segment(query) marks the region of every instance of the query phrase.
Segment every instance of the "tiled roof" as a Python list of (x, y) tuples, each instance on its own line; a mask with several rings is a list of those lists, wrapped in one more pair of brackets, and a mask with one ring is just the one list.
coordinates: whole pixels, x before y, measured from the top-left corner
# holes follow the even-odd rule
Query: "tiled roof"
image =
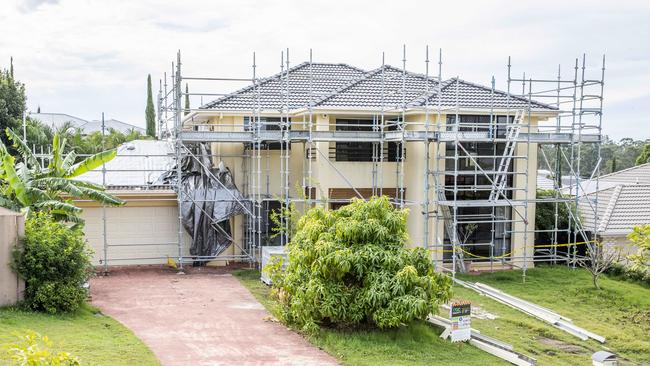
[[(329, 94), (338, 89), (363, 76), (366, 71), (344, 64), (311, 63), (303, 63), (289, 69), (288, 76), (289, 93), (288, 97), (290, 109), (305, 107), (309, 105), (310, 99), (310, 89), (312, 96), (312, 102)], [(257, 86), (250, 85), (231, 94), (204, 105), (202, 108), (233, 110), (253, 110), (258, 104), (257, 97), (259, 93), (259, 104), (262, 109), (280, 110), (286, 105), (286, 88), (285, 73), (279, 73), (259, 82)]]
[[(106, 185), (111, 189), (115, 189), (127, 187), (155, 188), (161, 175), (172, 168), (174, 164), (174, 158), (173, 154), (174, 150), (173, 144), (167, 141), (147, 140), (136, 140), (120, 145), (117, 149), (117, 156), (113, 159), (105, 164), (106, 168)], [(102, 167), (100, 167), (79, 176), (79, 180), (88, 181), (97, 184), (102, 184)]]
[[(133, 129), (143, 134), (145, 133), (145, 129), (140, 127), (135, 126), (128, 123), (113, 119), (104, 120), (104, 124), (107, 131), (110, 129), (114, 129), (121, 132), (126, 133)], [(83, 130), (87, 134), (97, 131), (101, 132), (102, 126), (101, 121), (94, 120), (87, 123), (82, 126)]]
[(594, 209), (596, 198), (598, 199), (598, 215), (599, 219), (597, 231), (602, 235), (627, 235), (636, 226), (642, 224), (650, 224), (650, 184), (622, 184), (581, 197), (579, 206), (584, 222), (585, 227), (589, 230), (594, 231), (595, 217)]
[[(581, 182), (580, 194), (590, 194), (598, 190), (603, 190), (611, 188), (621, 184), (650, 184), (650, 163), (640, 165), (615, 172), (600, 176), (597, 182), (595, 180), (585, 180)], [(569, 193), (575, 195), (576, 186), (564, 188), (565, 193)]]
[[(89, 134), (96, 131), (101, 131), (101, 121), (96, 120), (92, 121), (88, 121), (84, 119), (66, 114), (60, 113), (33, 113), (29, 116), (55, 129), (62, 127), (66, 122), (70, 123), (72, 128), (80, 128), (84, 134)], [(113, 119), (105, 120), (105, 125), (107, 129), (111, 128), (119, 131), (125, 133), (132, 129), (134, 129), (142, 133), (146, 133), (144, 129), (125, 122)]]
[[(203, 109), (232, 110), (254, 110), (258, 104), (257, 93), (259, 93), (259, 106), (264, 110), (280, 110), (287, 105), (292, 109), (309, 107), (310, 101), (314, 107), (390, 109), (399, 108), (404, 104), (409, 108), (415, 108), (427, 105), (436, 106), (439, 100), (442, 107), (449, 108), (458, 106), (464, 109), (511, 109), (524, 108), (529, 105), (529, 101), (503, 92), (455, 78), (443, 81), (440, 87), (440, 97), (438, 97), (438, 84), (435, 78), (407, 71), (387, 65), (374, 70), (368, 71), (344, 64), (312, 63), (303, 63), (288, 70), (288, 104), (286, 90), (287, 86), (286, 77), (287, 73), (275, 75), (261, 81), (256, 88), (250, 85), (231, 94), (204, 105)], [(533, 110), (556, 110), (554, 107), (533, 101), (530, 105)]]

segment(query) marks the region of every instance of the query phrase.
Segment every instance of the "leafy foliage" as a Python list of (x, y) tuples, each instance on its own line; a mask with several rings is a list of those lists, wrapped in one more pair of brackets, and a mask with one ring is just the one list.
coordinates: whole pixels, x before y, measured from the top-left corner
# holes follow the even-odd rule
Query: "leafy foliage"
[[(25, 95), (25, 85), (14, 79), (13, 70), (13, 62), (10, 69), (0, 70), (0, 131), (10, 128), (18, 128), (22, 123), (22, 116), (25, 109), (26, 96)], [(7, 143), (7, 137), (0, 134), (0, 142)]]
[(632, 263), (632, 268), (633, 270), (650, 276), (650, 225), (640, 225), (635, 227), (631, 233), (627, 237), (638, 250), (636, 254), (630, 256), (629, 258)]
[(43, 336), (31, 330), (28, 334), (18, 337), (18, 341), (5, 346), (7, 355), (9, 359), (10, 365), (31, 366), (76, 366), (81, 364), (75, 356), (63, 351), (56, 352), (52, 350), (53, 342), (47, 336)]
[(82, 231), (78, 228), (70, 228), (64, 224), (56, 221), (49, 215), (42, 213), (35, 213), (27, 220), (25, 230), (25, 238), (22, 246), (14, 250), (14, 266), (16, 271), (25, 281), (26, 286), (25, 295), (25, 304), (28, 308), (54, 314), (58, 313), (74, 311), (79, 308), (87, 296), (87, 292), (83, 285), (89, 279), (90, 259), (90, 254), (87, 248)]
[(423, 319), (436, 308), (439, 302), (447, 301), (451, 295), (451, 280), (446, 276), (436, 273), (426, 251), (422, 248), (410, 249), (405, 248), (407, 240), (406, 225), (407, 211), (394, 209), (386, 197), (374, 198), (367, 202), (354, 199), (351, 204), (335, 211), (317, 207), (310, 209), (298, 222), (296, 232), (288, 246), (289, 261), (284, 274), (281, 270), (282, 263), (276, 260), (266, 269), (272, 276), (276, 295), (281, 305), (283, 321), (295, 324), (310, 332), (317, 330), (322, 325), (353, 326), (363, 324), (372, 324), (382, 328), (396, 327), (416, 319)]
[(22, 140), (11, 130), (7, 128), (6, 133), (18, 155), (19, 160), (10, 154), (4, 144), (0, 143), (0, 206), (16, 211), (24, 211), (28, 214), (37, 211), (48, 212), (54, 219), (76, 223), (82, 222), (78, 215), (81, 210), (72, 205), (70, 200), (64, 199), (64, 195), (75, 198), (91, 199), (109, 205), (122, 205), (122, 201), (106, 193), (103, 187), (91, 183), (72, 179), (99, 166), (115, 157), (117, 151), (111, 150), (98, 153), (75, 163), (77, 154), (73, 151), (65, 155), (66, 139), (55, 134), (53, 140), (52, 156), (47, 167), (43, 167)]
[[(552, 234), (549, 232), (544, 232), (544, 230), (551, 230), (555, 228), (556, 218), (556, 204), (552, 202), (537, 202), (536, 207), (535, 225), (536, 235), (536, 243), (541, 244), (548, 244), (552, 243)], [(558, 234), (558, 242), (563, 243), (568, 242), (569, 237), (567, 235), (566, 230), (569, 226), (570, 209), (575, 211), (573, 202), (568, 206), (562, 202), (557, 205), (557, 228), (562, 229)], [(546, 190), (538, 189), (536, 197), (539, 199), (550, 198), (554, 198), (557, 193), (555, 190)]]
[[(641, 163), (637, 159), (642, 152), (647, 141), (624, 138), (617, 142), (612, 140), (608, 136), (603, 136), (601, 147), (601, 154), (602, 160), (600, 166), (600, 170), (601, 174), (606, 174), (635, 166)], [(598, 161), (597, 146), (594, 144), (582, 144), (580, 150), (581, 174), (584, 178), (588, 178), (596, 166)], [(555, 171), (558, 158), (557, 153), (557, 147), (554, 145), (540, 145), (543, 153), (538, 154), (538, 165), (540, 169), (550, 169), (544, 160), (544, 154), (551, 165), (550, 170)], [(563, 146), (559, 148), (564, 155), (560, 154), (559, 162), (562, 175), (567, 175), (571, 174), (568, 164), (566, 159), (571, 159), (570, 146)]]
[(646, 143), (643, 147), (642, 151), (640, 153), (635, 162), (637, 166), (638, 165), (644, 164), (650, 162), (650, 143)]

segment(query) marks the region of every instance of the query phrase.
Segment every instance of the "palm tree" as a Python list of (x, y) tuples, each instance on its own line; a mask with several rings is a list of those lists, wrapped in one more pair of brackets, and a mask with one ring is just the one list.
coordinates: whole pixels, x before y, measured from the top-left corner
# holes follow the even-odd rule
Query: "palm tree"
[(31, 212), (42, 211), (50, 213), (55, 219), (81, 225), (84, 221), (79, 217), (80, 209), (72, 204), (71, 198), (91, 199), (100, 203), (113, 206), (122, 205), (123, 201), (106, 193), (104, 187), (92, 183), (74, 179), (80, 175), (94, 169), (116, 157), (116, 150), (104, 151), (86, 158), (79, 162), (75, 163), (77, 156), (74, 151), (65, 154), (66, 138), (61, 139), (58, 133), (54, 135), (52, 145), (52, 154), (47, 168), (41, 165), (21, 138), (7, 127), (6, 133), (16, 151), (19, 161), (14, 156), (10, 155), (6, 146), (0, 142), (0, 206), (16, 211), (24, 211), (28, 216)]

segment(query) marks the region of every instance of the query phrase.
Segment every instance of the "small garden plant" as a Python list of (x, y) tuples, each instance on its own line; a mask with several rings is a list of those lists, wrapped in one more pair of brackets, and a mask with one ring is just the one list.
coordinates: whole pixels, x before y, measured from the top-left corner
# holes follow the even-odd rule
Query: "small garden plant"
[(70, 227), (64, 223), (56, 220), (46, 213), (38, 212), (32, 214), (26, 221), (24, 242), (14, 251), (14, 266), (16, 271), (25, 281), (26, 287), (24, 305), (30, 309), (54, 314), (78, 310), (87, 297), (87, 291), (83, 286), (90, 276), (90, 254), (85, 242), (81, 229), (77, 227)]
[(281, 260), (273, 261), (266, 269), (272, 276), (275, 295), (281, 306), (281, 316), (285, 322), (296, 325), (309, 332), (315, 332), (321, 325), (345, 327), (362, 325), (383, 328), (397, 327), (417, 319), (423, 319), (436, 309), (439, 303), (449, 300), (451, 293), (451, 280), (442, 274), (436, 273), (426, 251), (422, 248), (410, 249), (406, 247), (408, 237), (406, 223), (408, 211), (395, 209), (385, 196), (367, 201), (354, 199), (351, 204), (335, 211), (319, 207), (309, 209), (298, 222), (295, 233), (287, 248), (289, 261), (283, 273)]
[(76, 366), (80, 365), (78, 358), (64, 351), (52, 351), (53, 343), (47, 336), (42, 336), (34, 331), (19, 337), (18, 341), (4, 346), (6, 354), (0, 360), (4, 359), (8, 361), (10, 365), (25, 366)]

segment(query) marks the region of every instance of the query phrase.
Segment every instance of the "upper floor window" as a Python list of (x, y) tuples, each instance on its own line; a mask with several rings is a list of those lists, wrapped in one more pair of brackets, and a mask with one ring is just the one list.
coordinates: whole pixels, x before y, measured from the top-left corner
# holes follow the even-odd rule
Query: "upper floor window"
[[(508, 116), (502, 115), (496, 115), (492, 116), (488, 115), (470, 115), (462, 114), (458, 115), (459, 129), (461, 131), (484, 132), (488, 132), (495, 137), (501, 137), (505, 136), (506, 128), (507, 123), (512, 123), (514, 119), (514, 111), (512, 115)], [(455, 124), (457, 116), (454, 114), (447, 114), (447, 125)], [(491, 121), (491, 116), (492, 118), (492, 124)]]
[[(335, 147), (335, 161), (361, 162), (373, 162), (373, 155), (379, 160), (381, 145), (378, 143), (370, 142), (349, 141), (345, 142), (336, 142)], [(373, 131), (373, 120), (369, 119), (336, 119), (336, 131)], [(396, 142), (387, 142), (383, 144), (383, 161), (393, 162), (398, 161), (401, 151), (400, 143)]]
[[(251, 131), (258, 126), (252, 126), (251, 121), (259, 122), (260, 131), (283, 131), (283, 128), (290, 130), (290, 124), (283, 126), (284, 117), (262, 117), (253, 119), (250, 117), (244, 117), (244, 127), (245, 131)], [(282, 142), (277, 140), (263, 140), (261, 146), (262, 149), (275, 150), (280, 150), (282, 146)], [(289, 150), (291, 145), (289, 142), (288, 146)]]

